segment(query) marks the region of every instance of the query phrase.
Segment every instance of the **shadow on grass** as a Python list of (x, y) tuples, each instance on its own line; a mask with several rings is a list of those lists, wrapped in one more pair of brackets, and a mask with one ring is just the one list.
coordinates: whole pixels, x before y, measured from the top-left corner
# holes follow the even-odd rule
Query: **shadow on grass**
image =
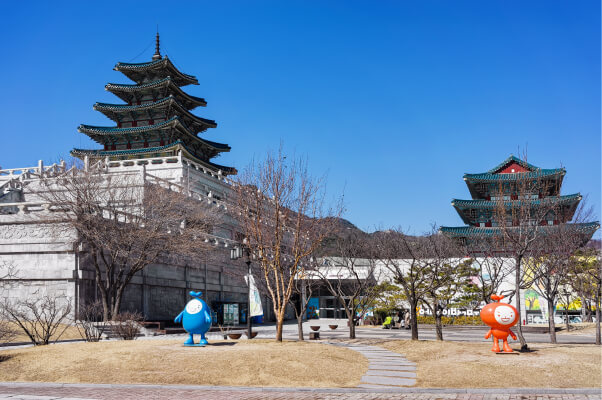
[(232, 346), (236, 344), (236, 342), (218, 342), (214, 343), (210, 343), (210, 346)]
[(0, 355), (0, 363), (8, 360), (14, 357), (11, 355)]

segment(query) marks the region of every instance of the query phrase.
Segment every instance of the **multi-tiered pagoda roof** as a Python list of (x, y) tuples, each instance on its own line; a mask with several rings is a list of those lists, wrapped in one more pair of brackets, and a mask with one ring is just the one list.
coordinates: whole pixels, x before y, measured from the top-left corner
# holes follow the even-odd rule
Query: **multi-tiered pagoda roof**
[(167, 56), (163, 57), (160, 53), (158, 34), (157, 45), (152, 61), (143, 63), (117, 63), (114, 68), (136, 83), (124, 84), (110, 83), (105, 86), (106, 90), (114, 94), (125, 103), (120, 104), (96, 103), (93, 108), (115, 122), (115, 126), (102, 126), (80, 125), (78, 131), (85, 134), (104, 148), (95, 150), (73, 149), (71, 153), (76, 157), (107, 158), (117, 160), (173, 156), (180, 152), (189, 159), (214, 169), (221, 170), (223, 174), (236, 174), (236, 169), (215, 164), (210, 160), (230, 150), (230, 146), (201, 138), (199, 134), (217, 126), (215, 121), (197, 116), (190, 111), (200, 106), (204, 107), (207, 103), (204, 99), (190, 95), (182, 90), (182, 86), (199, 84), (197, 78), (179, 71)]
[[(559, 195), (563, 179), (566, 172), (565, 168), (551, 169), (542, 169), (511, 155), (500, 164), (486, 172), (474, 174), (465, 174), (464, 178), (473, 200), (453, 199), (451, 204), (456, 210), (466, 226), (456, 227), (441, 227), (441, 232), (449, 236), (468, 241), (472, 238), (482, 236), (492, 236), (499, 233), (500, 225), (495, 214), (502, 206), (508, 210), (508, 215), (520, 208), (532, 210), (533, 214), (540, 214), (537, 224), (542, 225), (542, 229), (547, 229), (551, 226), (567, 223), (572, 219), (582, 197), (579, 193), (567, 195)], [(575, 227), (590, 239), (599, 226), (597, 222), (576, 224)], [(512, 221), (511, 223), (525, 223), (518, 221)], [(538, 208), (542, 213), (537, 213)]]

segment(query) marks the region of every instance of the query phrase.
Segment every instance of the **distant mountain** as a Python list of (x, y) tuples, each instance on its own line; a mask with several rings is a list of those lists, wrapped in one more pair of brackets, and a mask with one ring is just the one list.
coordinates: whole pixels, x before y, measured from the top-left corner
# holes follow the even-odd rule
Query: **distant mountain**
[(351, 236), (356, 236), (360, 238), (370, 239), (370, 235), (357, 227), (354, 224), (347, 220), (342, 218), (330, 218), (329, 221), (333, 223), (334, 226), (332, 232), (322, 243), (321, 247), (318, 252), (318, 256), (332, 256), (336, 255), (336, 240), (342, 238), (347, 238)]

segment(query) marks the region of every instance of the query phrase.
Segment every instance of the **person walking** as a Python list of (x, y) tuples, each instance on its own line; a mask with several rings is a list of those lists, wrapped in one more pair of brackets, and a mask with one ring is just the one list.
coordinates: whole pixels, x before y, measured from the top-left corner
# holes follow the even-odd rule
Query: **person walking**
[(407, 310), (405, 316), (404, 320), (405, 328), (406, 329), (410, 329), (410, 310)]

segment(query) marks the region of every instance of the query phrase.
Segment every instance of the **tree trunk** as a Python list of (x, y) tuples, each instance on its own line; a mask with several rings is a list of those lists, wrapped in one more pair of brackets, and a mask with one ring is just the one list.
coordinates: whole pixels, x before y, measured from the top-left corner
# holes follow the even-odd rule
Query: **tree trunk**
[(436, 310), (435, 313), (435, 318), (436, 336), (437, 340), (442, 341), (443, 341), (442, 322), (442, 318), (440, 310)]
[(600, 336), (600, 317), (602, 317), (602, 312), (600, 309), (600, 295), (599, 292), (597, 297), (596, 295), (596, 344), (598, 345), (602, 344), (602, 339)]
[(418, 340), (418, 333), (417, 312), (416, 310), (417, 306), (417, 301), (412, 301), (410, 306), (410, 310), (411, 318), (410, 322), (411, 328), (411, 339), (414, 340)]
[(549, 300), (548, 301), (548, 316), (550, 341), (555, 344), (557, 341), (555, 329), (554, 312), (555, 311), (554, 302)]
[(517, 335), (520, 341), (521, 345), (521, 352), (529, 351), (528, 345), (524, 337), (522, 330), (521, 300), (520, 294), (521, 276), (521, 267), (522, 257), (517, 257), (515, 260), (515, 287), (516, 307), (519, 319), (517, 326)]
[(593, 322), (592, 319), (592, 310), (591, 303), (589, 300), (585, 300), (584, 302), (585, 306), (585, 321), (583, 322)]
[(436, 338), (439, 341), (443, 341), (443, 333), (442, 320), (442, 316), (441, 311), (436, 309), (434, 314), (435, 318)]
[(111, 316), (110, 307), (107, 296), (103, 289), (100, 290), (101, 294), (101, 298), (103, 309), (103, 321), (106, 322), (110, 320), (111, 320)]
[(282, 342), (283, 327), (284, 317), (284, 313), (279, 311), (277, 315), (276, 334), (276, 341)]
[(354, 339), (356, 338), (355, 331), (355, 320), (353, 311), (352, 311), (348, 313), (349, 334), (349, 339)]
[(297, 316), (298, 328), (298, 339), (301, 341), (305, 340), (304, 339), (303, 332), (303, 313), (301, 313)]
[(120, 313), (120, 309), (122, 298), (123, 292), (125, 288), (125, 286), (119, 286), (116, 291), (113, 301), (112, 308), (112, 313), (111, 318), (113, 319)]

